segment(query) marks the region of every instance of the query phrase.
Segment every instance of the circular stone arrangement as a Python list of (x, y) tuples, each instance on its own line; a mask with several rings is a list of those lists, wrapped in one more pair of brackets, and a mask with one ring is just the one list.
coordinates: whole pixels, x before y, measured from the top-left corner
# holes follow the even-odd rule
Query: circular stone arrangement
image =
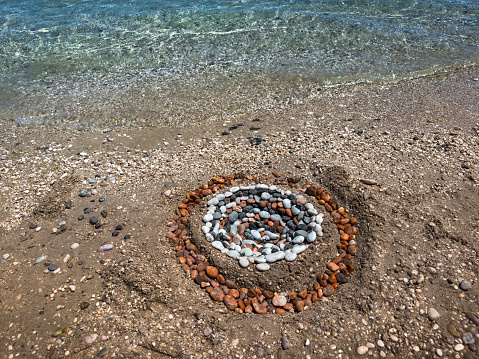
[[(204, 216), (202, 230), (204, 235), (209, 238), (211, 244), (219, 242), (227, 253), (232, 250), (239, 252), (239, 261), (243, 258), (248, 259), (248, 265), (243, 259), (240, 265), (247, 266), (254, 262), (256, 269), (261, 270), (261, 265), (273, 265), (277, 258), (286, 259), (286, 252), (293, 253), (293, 248), (302, 248), (320, 233), (322, 217), (307, 201), (305, 197), (294, 195), (288, 191), (281, 191), (275, 186), (286, 185), (296, 189), (298, 180), (282, 177), (273, 171), (274, 178), (264, 184), (237, 186), (243, 180), (259, 183), (255, 178), (241, 174), (213, 178), (207, 183), (188, 193), (178, 206), (175, 218), (168, 225), (167, 237), (175, 244), (176, 257), (185, 273), (198, 284), (207, 291), (213, 300), (223, 302), (228, 309), (240, 313), (255, 313), (262, 314), (271, 313), (282, 314), (288, 311), (300, 312), (306, 307), (310, 307), (321, 298), (333, 295), (340, 284), (347, 283), (351, 272), (355, 269), (352, 260), (356, 253), (356, 218), (349, 216), (323, 188), (309, 184), (302, 189), (305, 195), (313, 198), (329, 212), (338, 232), (337, 255), (313, 275), (316, 281), (296, 291), (275, 293), (267, 289), (255, 287), (242, 287), (215, 266), (210, 264), (207, 258), (198, 252), (196, 245), (192, 242), (189, 217), (195, 207), (206, 197), (210, 198), (215, 193), (226, 187), (231, 187), (227, 192), (210, 199), (208, 211)], [(227, 193), (232, 204), (223, 214), (221, 202), (226, 206)], [(236, 224), (236, 237), (230, 229)], [(243, 210), (249, 205), (253, 208), (251, 212)], [(250, 234), (253, 239), (254, 245), (247, 238)], [(242, 238), (240, 233), (243, 229), (241, 225), (245, 226)], [(255, 240), (256, 232), (262, 236)], [(276, 253), (283, 253), (272, 257), (267, 256)], [(251, 228), (251, 223), (255, 223), (256, 229)], [(277, 212), (272, 211), (275, 202)], [(259, 274), (269, 276), (268, 272)], [(284, 214), (292, 219), (283, 218)], [(264, 262), (259, 258), (264, 255)], [(247, 232), (245, 223), (249, 224)], [(244, 248), (251, 249), (252, 254)], [(281, 218), (274, 216), (281, 214)]]
[(212, 246), (233, 259), (237, 259), (240, 266), (244, 268), (255, 262), (257, 271), (266, 271), (270, 269), (270, 264), (282, 260), (290, 262), (294, 261), (298, 255), (307, 249), (307, 245), (316, 241), (317, 236), (323, 236), (321, 224), (323, 220), (323, 215), (301, 195), (294, 195), (290, 190), (282, 191), (274, 185), (259, 184), (250, 186), (232, 187), (226, 192), (217, 195), (208, 201), (208, 211), (203, 218), (204, 225), (202, 229), (206, 239)]

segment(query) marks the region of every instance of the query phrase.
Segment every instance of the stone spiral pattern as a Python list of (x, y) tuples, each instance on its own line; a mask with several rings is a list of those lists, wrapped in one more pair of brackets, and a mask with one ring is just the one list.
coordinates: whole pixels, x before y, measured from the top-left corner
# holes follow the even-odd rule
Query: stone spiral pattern
[(323, 236), (321, 224), (323, 220), (323, 214), (318, 213), (317, 209), (301, 195), (294, 195), (290, 190), (284, 191), (279, 190), (275, 185), (258, 184), (231, 188), (226, 192), (219, 194), (208, 201), (208, 211), (203, 218), (204, 225), (202, 229), (207, 241), (211, 242), (212, 246), (233, 259), (237, 259), (240, 266), (244, 268), (255, 262), (257, 271), (266, 271), (270, 269), (270, 264), (284, 259), (289, 262), (295, 261), (297, 255), (307, 250), (307, 245), (316, 241), (317, 236)]
[[(252, 182), (255, 178), (239, 174), (220, 177), (214, 177), (206, 184), (187, 194), (178, 207), (174, 220), (169, 223), (166, 237), (175, 244), (176, 255), (183, 270), (197, 283), (208, 292), (213, 300), (223, 302), (228, 309), (240, 313), (254, 313), (263, 314), (270, 313), (283, 314), (287, 311), (301, 312), (305, 307), (311, 307), (314, 303), (323, 297), (328, 297), (334, 294), (339, 285), (348, 282), (350, 273), (355, 269), (352, 259), (356, 254), (356, 218), (349, 216), (323, 188), (313, 185), (309, 185), (302, 189), (306, 194), (317, 199), (319, 204), (324, 205), (325, 209), (330, 213), (339, 233), (340, 240), (337, 244), (338, 255), (329, 262), (324, 270), (316, 273), (315, 277), (316, 281), (309, 286), (298, 292), (291, 292), (287, 295), (275, 293), (265, 289), (257, 288), (240, 288), (230, 279), (221, 274), (218, 269), (210, 264), (204, 255), (197, 253), (196, 247), (187, 236), (187, 228), (190, 214), (193, 209), (202, 199), (228, 186), (235, 186), (236, 182), (245, 179)], [(297, 185), (273, 172), (274, 178), (272, 185), (288, 185), (294, 188)]]

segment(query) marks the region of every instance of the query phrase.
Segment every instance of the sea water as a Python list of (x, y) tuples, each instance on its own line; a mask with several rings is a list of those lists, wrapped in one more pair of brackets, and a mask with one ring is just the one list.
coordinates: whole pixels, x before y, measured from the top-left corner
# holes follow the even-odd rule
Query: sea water
[[(479, 2), (475, 0), (362, 0), (348, 1), (326, 0), (307, 1), (255, 0), (230, 1), (226, 0), (115, 0), (0, 0), (0, 118), (16, 119), (20, 123), (48, 121), (82, 124), (100, 122), (102, 112), (107, 117), (122, 117), (123, 125), (139, 117), (155, 118), (159, 124), (162, 117), (181, 116), (160, 112), (167, 107), (200, 106), (202, 101), (191, 101), (206, 91), (214, 95), (216, 89), (249, 86), (271, 79), (284, 82), (310, 81), (320, 86), (332, 86), (357, 82), (389, 82), (430, 73), (446, 68), (476, 63), (479, 56)], [(180, 95), (189, 101), (180, 101)]]

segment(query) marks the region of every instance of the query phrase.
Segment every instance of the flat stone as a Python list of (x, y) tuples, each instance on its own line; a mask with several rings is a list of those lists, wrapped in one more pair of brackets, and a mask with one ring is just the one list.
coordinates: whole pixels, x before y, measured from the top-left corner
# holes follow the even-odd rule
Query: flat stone
[(313, 231), (309, 233), (306, 237), (307, 242), (312, 243), (316, 240), (316, 232)]
[(292, 241), (292, 243), (296, 244), (300, 244), (304, 242), (304, 237), (302, 236), (296, 236)]
[(211, 213), (207, 213), (203, 218), (203, 222), (211, 222), (213, 219), (213, 215)]
[(259, 215), (260, 215), (261, 218), (265, 219), (269, 219), (271, 216), (269, 212), (264, 211), (260, 211)]
[(267, 263), (259, 263), (256, 265), (256, 269), (261, 272), (262, 272), (266, 271), (270, 269), (270, 265)]
[(307, 247), (306, 245), (296, 245), (292, 248), (292, 252), (297, 253), (295, 254), (299, 254), (305, 251)]
[(359, 346), (357, 349), (358, 356), (359, 355), (365, 355), (368, 351), (370, 349), (366, 346)]
[(285, 253), (282, 251), (278, 251), (280, 252), (271, 253), (265, 256), (266, 261), (269, 263), (271, 263), (284, 259)]
[(427, 312), (428, 316), (428, 318), (432, 321), (437, 319), (441, 316), (440, 315), (434, 308), (430, 307), (429, 307)]
[(472, 287), (472, 286), (467, 280), (463, 280), (463, 282), (462, 280), (459, 286), (461, 290), (466, 291), (470, 290)]
[(272, 302), (273, 305), (277, 307), (284, 307), (285, 304), (286, 306), (287, 301), (286, 297), (285, 297), (281, 295), (276, 295), (278, 296), (273, 297)]
[(223, 242), (218, 241), (214, 241), (211, 243), (213, 247), (219, 250), (225, 249), (224, 248), (224, 247), (222, 243)]
[(286, 337), (284, 336), (282, 336), (281, 339), (281, 346), (283, 350), (285, 350), (289, 349), (290, 345)]
[(239, 261), (238, 259), (239, 265), (243, 268), (244, 268), (248, 267), (250, 263), (247, 257), (239, 257)]
[(297, 258), (297, 254), (291, 251), (287, 251), (286, 253), (285, 251), (285, 255), (284, 259), (289, 262), (293, 261)]
[(207, 202), (208, 206), (214, 206), (218, 205), (219, 201), (220, 200), (216, 197), (211, 199)]
[(230, 258), (236, 259), (240, 257), (240, 253), (236, 250), (231, 250), (227, 252), (227, 256), (232, 257)]

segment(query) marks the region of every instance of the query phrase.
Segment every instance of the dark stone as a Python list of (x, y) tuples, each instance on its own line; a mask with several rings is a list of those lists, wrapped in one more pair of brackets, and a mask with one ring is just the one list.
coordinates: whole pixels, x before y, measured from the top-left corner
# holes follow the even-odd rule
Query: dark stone
[(48, 266), (48, 270), (53, 272), (54, 271), (58, 268), (53, 264), (51, 264)]
[(116, 226), (115, 229), (115, 230), (119, 231), (123, 229), (121, 228), (123, 228), (121, 224), (120, 224)]
[(84, 211), (85, 214), (91, 213), (91, 209), (89, 208), (85, 208)]
[(98, 229), (103, 225), (99, 222), (95, 224), (95, 229)]
[(88, 308), (90, 304), (87, 302), (81, 302), (80, 305), (80, 309), (83, 310), (84, 310)]
[(29, 228), (32, 229), (33, 229), (37, 228), (37, 224), (33, 222), (32, 222), (29, 224)]
[(112, 232), (112, 236), (116, 237), (117, 236), (119, 235), (119, 232), (115, 230), (115, 231)]
[(282, 336), (281, 341), (281, 346), (283, 350), (285, 350), (289, 349), (290, 345), (286, 337), (284, 336)]
[(107, 348), (105, 347), (103, 348), (97, 352), (96, 357), (103, 357), (107, 352)]
[(78, 218), (79, 221), (83, 220), (84, 218), (83, 214), (82, 216), (81, 214)]
[(92, 216), (91, 218), (90, 216), (89, 223), (93, 225), (94, 225), (98, 223), (98, 218), (96, 216)]
[(475, 315), (471, 313), (467, 313), (465, 314), (467, 318), (468, 319), (477, 326), (479, 326), (479, 320), (476, 315)]
[(65, 208), (67, 209), (71, 209), (72, 207), (72, 201), (67, 201), (65, 204)]
[(62, 224), (60, 227), (61, 232), (62, 231), (65, 231), (67, 228), (66, 224)]
[(105, 200), (104, 196), (103, 198), (102, 196), (100, 199), (99, 197), (99, 202), (104, 202)]
[(130, 239), (131, 237), (131, 235), (125, 235), (124, 238), (126, 240)]
[(229, 135), (232, 133), (229, 131), (223, 131), (222, 134), (224, 136)]
[(106, 218), (108, 214), (109, 213), (105, 210), (102, 210), (101, 213), (102, 217)]

